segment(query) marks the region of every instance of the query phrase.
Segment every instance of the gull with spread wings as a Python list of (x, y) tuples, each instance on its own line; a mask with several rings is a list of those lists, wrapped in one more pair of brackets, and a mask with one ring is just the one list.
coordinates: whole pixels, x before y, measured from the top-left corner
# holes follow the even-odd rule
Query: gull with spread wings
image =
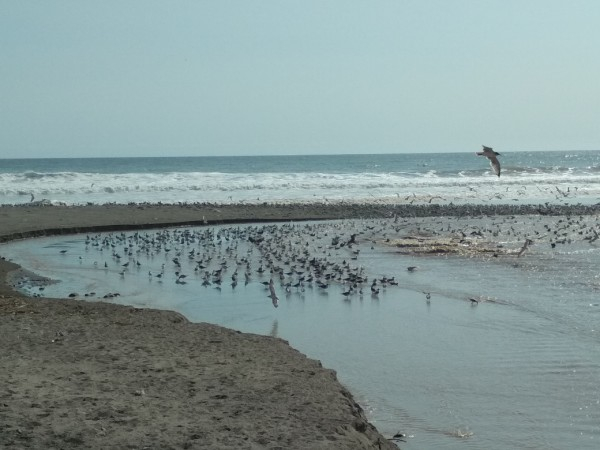
[(483, 151), (475, 153), (479, 156), (484, 156), (490, 160), (490, 164), (494, 171), (497, 176), (500, 177), (501, 169), (500, 163), (497, 158), (497, 156), (502, 156), (497, 152), (496, 152), (490, 147), (483, 145)]

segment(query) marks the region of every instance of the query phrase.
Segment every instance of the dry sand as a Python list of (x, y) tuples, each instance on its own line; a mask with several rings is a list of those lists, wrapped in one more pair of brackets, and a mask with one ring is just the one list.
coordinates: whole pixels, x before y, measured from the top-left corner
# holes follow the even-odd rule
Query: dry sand
[[(133, 448), (164, 449), (175, 448), (246, 449), (362, 449), (397, 448), (371, 425), (347, 389), (338, 382), (334, 372), (295, 350), (281, 339), (240, 333), (210, 324), (192, 324), (177, 313), (71, 300), (29, 299), (14, 293), (4, 282), (7, 273), (17, 266), (0, 260), (0, 433), (0, 448)], [(320, 219), (346, 217), (382, 217), (390, 214), (389, 208), (382, 207), (276, 206), (154, 205), (80, 207), (32, 206), (0, 207), (0, 241), (41, 235), (180, 224), (216, 223), (239, 221)]]

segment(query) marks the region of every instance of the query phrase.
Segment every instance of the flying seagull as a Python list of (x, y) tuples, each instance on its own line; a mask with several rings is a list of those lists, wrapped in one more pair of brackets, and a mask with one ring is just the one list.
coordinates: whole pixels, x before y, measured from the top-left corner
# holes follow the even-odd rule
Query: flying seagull
[(491, 167), (494, 169), (495, 174), (499, 177), (501, 172), (501, 167), (499, 162), (496, 156), (502, 156), (497, 152), (496, 152), (490, 147), (483, 145), (483, 151), (475, 153), (479, 156), (484, 156), (490, 160)]
[(533, 241), (529, 239), (526, 239), (525, 242), (521, 248), (517, 255), (517, 257), (520, 257), (531, 244), (533, 244)]

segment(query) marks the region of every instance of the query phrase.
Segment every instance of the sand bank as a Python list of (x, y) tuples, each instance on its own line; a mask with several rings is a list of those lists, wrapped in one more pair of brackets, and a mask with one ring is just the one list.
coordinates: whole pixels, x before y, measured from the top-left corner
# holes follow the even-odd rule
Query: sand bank
[(410, 217), (474, 216), (483, 215), (505, 216), (510, 215), (565, 215), (594, 214), (600, 212), (600, 205), (484, 205), (392, 204), (353, 204), (340, 202), (336, 203), (293, 204), (267, 204), (251, 205), (240, 204), (218, 205), (202, 203), (175, 205), (152, 205), (146, 204), (83, 206), (32, 206), (28, 205), (0, 206), (0, 242), (15, 239), (54, 234), (70, 234), (85, 231), (101, 231), (182, 225), (193, 225), (244, 222), (341, 219), (359, 218)]
[[(334, 372), (295, 350), (281, 339), (241, 333), (209, 324), (192, 324), (177, 313), (71, 300), (29, 299), (16, 294), (3, 282), (0, 289), (0, 385), (0, 448), (153, 448), (342, 449), (397, 448), (371, 425), (347, 389), (338, 382)], [(211, 205), (157, 206), (143, 205), (113, 206), (53, 207), (48, 206), (0, 207), (0, 241), (49, 234), (194, 223), (343, 217), (343, 211), (317, 207), (219, 207)], [(0, 261), (0, 281), (17, 266), (6, 261)], [(361, 214), (372, 214), (367, 207)]]

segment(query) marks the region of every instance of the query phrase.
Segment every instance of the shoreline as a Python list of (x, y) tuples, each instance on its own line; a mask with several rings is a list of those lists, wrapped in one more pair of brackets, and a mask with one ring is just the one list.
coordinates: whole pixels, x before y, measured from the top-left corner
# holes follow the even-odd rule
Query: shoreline
[[(337, 379), (335, 372), (296, 350), (282, 339), (243, 333), (207, 323), (192, 323), (176, 312), (142, 309), (99, 302), (25, 297), (13, 291), (6, 281), (8, 273), (18, 269), (18, 265), (2, 259), (0, 263), (0, 331), (3, 337), (0, 349), (0, 381), (7, 389), (0, 396), (0, 415), (3, 419), (0, 447), (21, 448), (179, 448), (392, 449), (397, 447), (377, 431), (348, 391)], [(343, 211), (311, 210), (306, 207), (284, 211), (268, 206), (253, 207), (209, 206), (198, 208), (167, 205), (109, 205), (103, 206), (69, 207), (52, 206), (0, 207), (0, 242), (45, 235), (211, 223), (341, 218)]]
[(159, 228), (174, 226), (210, 225), (240, 223), (376, 218), (411, 217), (444, 217), (532, 215), (558, 216), (565, 215), (590, 215), (600, 213), (600, 203), (591, 205), (576, 204), (572, 205), (544, 204), (443, 204), (412, 204), (408, 203), (388, 204), (340, 203), (283, 204), (275, 203), (253, 204), (231, 204), (189, 203), (177, 205), (169, 204), (114, 204), (79, 206), (33, 205), (0, 205), (0, 242), (49, 235), (73, 234), (85, 232), (96, 232)]

